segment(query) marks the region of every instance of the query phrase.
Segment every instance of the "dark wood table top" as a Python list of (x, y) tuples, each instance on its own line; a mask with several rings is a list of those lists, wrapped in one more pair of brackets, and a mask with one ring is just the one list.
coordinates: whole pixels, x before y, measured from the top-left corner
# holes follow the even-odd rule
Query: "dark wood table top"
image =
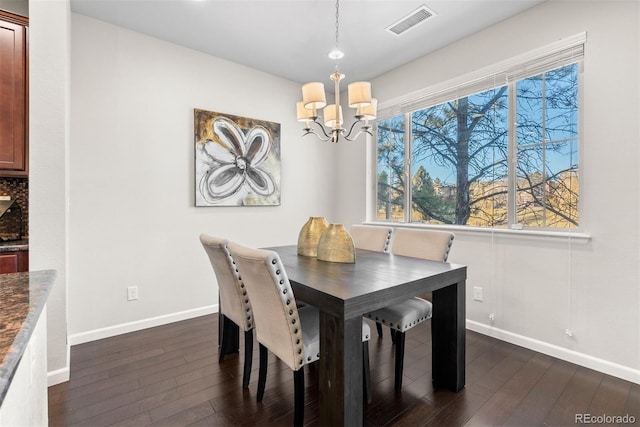
[(321, 261), (316, 258), (299, 256), (295, 245), (266, 248), (278, 252), (294, 289), (296, 299), (316, 303), (321, 298), (325, 305), (317, 308), (342, 316), (346, 319), (360, 316), (365, 313), (423, 293), (435, 290), (466, 279), (466, 266), (395, 255), (387, 253), (357, 249), (356, 262), (352, 264)]

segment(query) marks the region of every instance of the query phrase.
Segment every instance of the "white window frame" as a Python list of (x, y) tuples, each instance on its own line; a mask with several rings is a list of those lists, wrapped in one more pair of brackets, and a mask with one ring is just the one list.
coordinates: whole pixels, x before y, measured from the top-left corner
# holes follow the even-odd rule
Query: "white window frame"
[[(423, 89), (382, 103), (381, 102), (377, 121), (405, 114), (405, 128), (410, 127), (410, 114), (416, 111), (496, 87), (507, 85), (509, 92), (509, 123), (515, 123), (515, 106), (514, 87), (516, 81), (573, 63), (579, 63), (578, 80), (578, 107), (579, 139), (582, 140), (583, 59), (586, 40), (586, 32), (575, 35), (471, 73)], [(508, 229), (459, 225), (432, 225), (411, 223), (411, 208), (410, 191), (405, 191), (405, 202), (404, 223), (392, 222), (396, 226), (423, 227), (433, 227), (463, 230), (514, 232), (521, 234), (544, 234), (550, 236), (563, 236), (570, 234), (579, 237), (590, 238), (583, 232), (582, 193), (579, 198), (579, 227), (568, 229), (533, 228), (522, 230), (516, 223), (515, 212), (515, 196), (516, 192), (514, 174), (517, 161), (515, 132), (510, 132), (508, 139), (509, 181), (509, 201), (508, 218)], [(386, 222), (377, 219), (377, 142), (375, 137), (367, 137), (371, 140), (369, 158), (369, 189), (371, 196), (367, 198), (367, 222)], [(405, 141), (405, 182), (410, 182), (411, 168), (411, 137)], [(582, 159), (582, 142), (578, 146), (579, 164)], [(579, 165), (580, 176), (582, 171)]]

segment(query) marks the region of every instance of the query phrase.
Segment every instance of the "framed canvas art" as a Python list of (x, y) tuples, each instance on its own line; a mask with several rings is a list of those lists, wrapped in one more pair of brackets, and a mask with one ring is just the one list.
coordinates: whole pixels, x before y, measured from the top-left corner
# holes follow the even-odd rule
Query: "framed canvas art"
[(198, 109), (194, 109), (195, 161), (195, 206), (248, 206), (252, 205), (267, 206), (280, 205), (280, 124), (272, 122)]

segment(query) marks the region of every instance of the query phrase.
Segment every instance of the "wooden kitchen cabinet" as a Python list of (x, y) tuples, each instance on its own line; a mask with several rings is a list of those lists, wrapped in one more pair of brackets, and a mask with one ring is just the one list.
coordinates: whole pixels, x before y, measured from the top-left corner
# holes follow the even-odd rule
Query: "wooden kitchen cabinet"
[(0, 11), (0, 101), (0, 155), (0, 176), (27, 177), (28, 171), (28, 19), (5, 11)]
[(25, 272), (29, 270), (28, 261), (28, 251), (14, 251), (10, 252), (0, 252), (0, 274), (6, 273)]

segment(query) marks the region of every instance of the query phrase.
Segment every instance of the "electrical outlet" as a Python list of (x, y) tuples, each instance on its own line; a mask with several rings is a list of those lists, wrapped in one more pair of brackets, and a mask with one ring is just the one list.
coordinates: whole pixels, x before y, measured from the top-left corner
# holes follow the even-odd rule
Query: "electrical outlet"
[(127, 288), (127, 299), (128, 301), (137, 300), (138, 298), (138, 287), (136, 286), (131, 286)]
[(479, 301), (482, 302), (483, 300), (483, 288), (481, 287), (477, 287), (477, 286), (473, 288), (473, 298), (475, 301)]

